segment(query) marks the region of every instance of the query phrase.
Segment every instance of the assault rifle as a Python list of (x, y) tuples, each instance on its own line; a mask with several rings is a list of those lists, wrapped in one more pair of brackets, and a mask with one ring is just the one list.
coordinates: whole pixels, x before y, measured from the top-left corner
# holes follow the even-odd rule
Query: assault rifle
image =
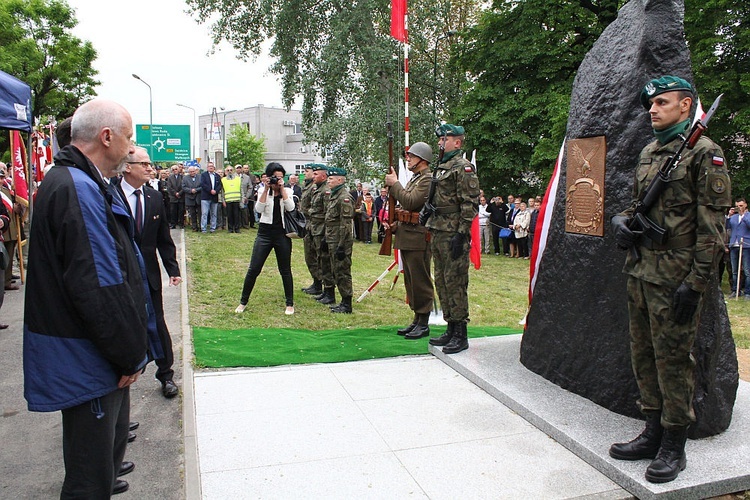
[[(392, 227), (395, 217), (395, 197), (390, 193), (390, 189), (389, 187), (388, 200), (388, 219), (387, 221), (388, 227), (385, 232), (379, 253), (379, 255), (391, 255), (392, 237)], [(388, 143), (389, 165), (389, 173), (392, 168), (395, 172), (393, 153), (393, 137), (392, 124), (390, 120), (390, 110), (387, 109), (388, 117), (386, 124)]]
[[(723, 94), (720, 94), (716, 99), (704, 117), (695, 122), (688, 136), (682, 136), (682, 142), (677, 152), (666, 161), (651, 181), (648, 187), (644, 190), (636, 203), (632, 220), (628, 223), (628, 227), (637, 237), (644, 236), (661, 246), (666, 242), (667, 236), (666, 230), (657, 224), (646, 215), (657, 202), (659, 198), (666, 188), (672, 173), (680, 163), (684, 150), (693, 148), (707, 128), (708, 123), (718, 107)], [(636, 244), (631, 249), (632, 255), (636, 262), (640, 260), (641, 256)]]
[[(425, 226), (430, 217), (435, 213), (436, 207), (432, 204), (436, 190), (437, 180), (433, 173), (433, 176), (430, 183), (427, 200), (419, 215), (419, 221), (420, 225)], [(447, 133), (442, 130), (441, 126), (437, 126), (436, 133), (438, 137), (439, 153), (437, 161), (437, 165), (440, 165), (445, 154), (444, 145), (440, 140)]]

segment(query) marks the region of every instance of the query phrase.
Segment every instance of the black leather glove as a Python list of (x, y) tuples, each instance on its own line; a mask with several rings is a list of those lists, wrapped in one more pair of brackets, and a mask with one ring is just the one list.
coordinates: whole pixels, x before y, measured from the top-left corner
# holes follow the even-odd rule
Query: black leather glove
[(320, 247), (320, 251), (322, 252), (326, 252), (329, 250), (327, 242), (324, 238), (321, 242)]
[(613, 216), (611, 220), (611, 229), (613, 230), (617, 247), (623, 250), (627, 250), (633, 247), (636, 241), (636, 236), (628, 227), (629, 218), (624, 216)]
[(336, 259), (340, 261), (342, 260), (346, 257), (346, 253), (344, 247), (339, 245), (336, 249), (335, 254)]
[(692, 318), (695, 313), (701, 297), (700, 293), (691, 289), (687, 284), (682, 283), (674, 293), (673, 302), (676, 323), (682, 325), (688, 323)]
[(464, 248), (465, 236), (461, 233), (457, 233), (452, 237), (450, 241), (451, 251), (451, 255), (453, 259), (457, 259), (464, 254)]
[(426, 226), (426, 224), (429, 219), (433, 214), (435, 210), (434, 206), (428, 202), (420, 211), (418, 221), (421, 226)]

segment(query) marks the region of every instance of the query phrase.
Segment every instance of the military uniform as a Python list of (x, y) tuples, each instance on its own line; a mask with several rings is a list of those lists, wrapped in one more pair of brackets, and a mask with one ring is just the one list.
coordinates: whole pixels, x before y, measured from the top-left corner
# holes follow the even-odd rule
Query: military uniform
[[(419, 224), (419, 213), (423, 208), (427, 199), (432, 175), (429, 167), (415, 173), (404, 187), (398, 181), (390, 186), (390, 194), (401, 205), (396, 210), (393, 223), (394, 247), (400, 251), (400, 257), (404, 270), (404, 281), (408, 304), (414, 312), (414, 319), (411, 325), (397, 331), (408, 339), (417, 339), (429, 334), (429, 316), (433, 306), (434, 291), (430, 271), (431, 255), (429, 234), (427, 228)], [(429, 162), (432, 158), (432, 152), (428, 144), (422, 143), (415, 143), (408, 153), (422, 161)]]
[[(331, 268), (333, 272), (334, 283), (338, 289), (343, 302), (338, 306), (331, 308), (335, 312), (351, 312), (351, 301), (353, 293), (351, 272), (353, 237), (354, 199), (353, 201), (344, 183), (331, 189), (325, 213), (325, 239), (329, 248)], [(341, 169), (330, 168), (329, 175), (343, 175), (346, 173)], [(348, 304), (348, 310), (346, 310), (345, 304)]]
[[(302, 290), (309, 294), (320, 294), (322, 291), (322, 274), (318, 259), (319, 248), (315, 244), (309, 225), (303, 241), (305, 261), (313, 280), (313, 285)], [(312, 178), (305, 178), (305, 183), (302, 189), (299, 209), (305, 217), (307, 221), (311, 221), (312, 198), (317, 188)]]
[(623, 271), (629, 275), (627, 284), (631, 356), (631, 362), (640, 393), (639, 407), (646, 418), (646, 427), (640, 435), (630, 442), (612, 444), (609, 452), (612, 457), (623, 460), (654, 459), (644, 473), (648, 481), (658, 483), (673, 481), (686, 466), (685, 447), (688, 426), (696, 420), (692, 404), (694, 389), (694, 360), (691, 353), (698, 325), (703, 295), (723, 253), (725, 235), (724, 212), (731, 204), (730, 183), (722, 149), (706, 137), (701, 137), (693, 149), (684, 149), (681, 160), (669, 175), (666, 187), (645, 215), (654, 223), (666, 231), (666, 240), (660, 243), (649, 238), (646, 233), (632, 232), (630, 225), (640, 198), (662, 166), (676, 154), (682, 143), (681, 134), (688, 135), (690, 102), (693, 94), (692, 86), (682, 78), (669, 76), (650, 81), (641, 93), (641, 102), (652, 115), (652, 123), (661, 125), (655, 132), (657, 139), (642, 149), (636, 169), (632, 204), (628, 209), (612, 218), (612, 227), (619, 247), (638, 250), (629, 252)]
[[(324, 303), (329, 304), (334, 302), (333, 293), (334, 284), (333, 275), (331, 268), (329, 248), (325, 240), (325, 220), (328, 197), (327, 187), (324, 181), (315, 185), (310, 196), (310, 207), (309, 211), (310, 215), (308, 219), (309, 233), (312, 240), (312, 247), (311, 251), (315, 253), (317, 263), (323, 288), (323, 294), (317, 297), (318, 301), (324, 300)], [(315, 170), (328, 169), (322, 165), (316, 165)]]

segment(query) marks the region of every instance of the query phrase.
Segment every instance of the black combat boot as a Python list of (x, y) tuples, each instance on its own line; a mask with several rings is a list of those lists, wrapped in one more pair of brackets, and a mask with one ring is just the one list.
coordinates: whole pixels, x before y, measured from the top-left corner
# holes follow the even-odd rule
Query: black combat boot
[(415, 327), (409, 332), (405, 336), (406, 339), (413, 340), (419, 339), (429, 335), (430, 331), (428, 324), (429, 318), (429, 313), (425, 314), (417, 314), (417, 323)]
[(397, 334), (403, 336), (409, 333), (417, 326), (418, 322), (418, 314), (416, 313), (415, 312), (412, 322), (407, 326), (401, 329), (397, 329)]
[(443, 347), (443, 353), (448, 354), (453, 354), (468, 349), (469, 345), (467, 335), (467, 322), (457, 322), (455, 325), (455, 329), (454, 334), (449, 343)]
[(455, 323), (449, 320), (446, 330), (442, 336), (429, 339), (429, 344), (436, 346), (444, 346), (448, 344), (452, 338), (455, 332)]
[(609, 450), (609, 455), (614, 458), (620, 460), (630, 460), (651, 459), (655, 458), (660, 448), (664, 428), (660, 425), (661, 412), (657, 411), (650, 411), (645, 413), (646, 421), (645, 428), (639, 436), (627, 443), (616, 443), (611, 446)]
[(307, 294), (312, 295), (320, 295), (323, 291), (322, 287), (322, 283), (320, 280), (314, 279), (313, 283), (309, 286), (307, 288), (303, 288), (302, 291)]
[(352, 314), (352, 296), (346, 297), (342, 297), (342, 302), (336, 306), (333, 306), (330, 308), (332, 313), (341, 313)]
[(320, 303), (326, 305), (335, 303), (335, 296), (334, 287), (326, 287), (323, 292), (323, 294), (316, 299)]
[(660, 448), (656, 457), (651, 463), (646, 470), (645, 476), (648, 481), (654, 483), (664, 483), (672, 481), (677, 478), (680, 472), (686, 468), (686, 461), (685, 446), (687, 438), (687, 427), (680, 427), (672, 429), (664, 429)]

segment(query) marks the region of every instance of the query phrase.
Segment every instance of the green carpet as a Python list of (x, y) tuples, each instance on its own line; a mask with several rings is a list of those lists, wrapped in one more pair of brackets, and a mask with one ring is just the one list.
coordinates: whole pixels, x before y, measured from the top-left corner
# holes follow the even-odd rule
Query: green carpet
[[(284, 329), (256, 329), (224, 330), (201, 327), (193, 327), (193, 341), (197, 366), (214, 368), (229, 367), (256, 367), (295, 364), (339, 362), (421, 354), (428, 354), (428, 337), (413, 341), (406, 340), (395, 333), (397, 326), (319, 331)], [(469, 338), (516, 334), (522, 331), (502, 327), (470, 327), (468, 329)], [(434, 327), (433, 336), (444, 331), (444, 327)]]

